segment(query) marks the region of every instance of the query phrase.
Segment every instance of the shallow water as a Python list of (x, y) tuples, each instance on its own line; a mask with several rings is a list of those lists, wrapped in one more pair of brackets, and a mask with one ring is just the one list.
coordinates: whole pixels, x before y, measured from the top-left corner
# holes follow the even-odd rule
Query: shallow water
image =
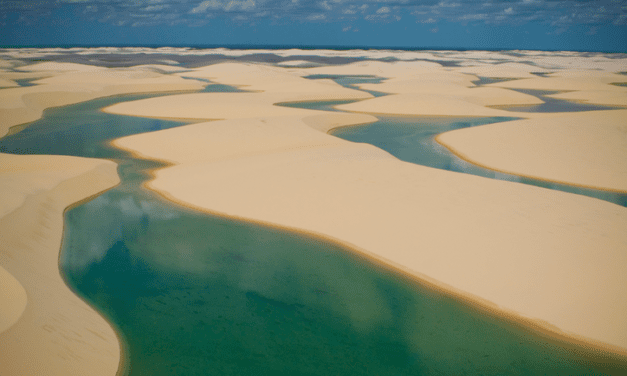
[(16, 79), (14, 81), (21, 87), (37, 86), (36, 85), (36, 84), (32, 82), (41, 79), (40, 77), (35, 77), (37, 78)]
[[(379, 122), (333, 129), (328, 133), (349, 141), (372, 144), (386, 151), (404, 161), (445, 170), (470, 174), (500, 180), (504, 180), (593, 197), (627, 207), (627, 194), (573, 186), (513, 175), (488, 169), (466, 162), (435, 141), (436, 135), (449, 131), (492, 123), (510, 121), (518, 118), (496, 117), (483, 118), (471, 117), (466, 118), (454, 117), (384, 116), (378, 115)], [(534, 90), (517, 90), (524, 93), (540, 97), (546, 104), (524, 107), (528, 112), (544, 112), (577, 111), (605, 109), (616, 109), (612, 107), (607, 107), (575, 103), (544, 96), (558, 92)], [(334, 106), (354, 101), (325, 101), (323, 102), (288, 103), (280, 104), (289, 107), (331, 111), (337, 111)], [(342, 86), (354, 88), (349, 82), (353, 76), (322, 76), (326, 78), (332, 78)], [(483, 84), (502, 81), (487, 79)], [(518, 106), (511, 109), (523, 108)]]
[(523, 112), (553, 113), (560, 112), (578, 112), (585, 111), (608, 110), (613, 110), (618, 108), (616, 107), (606, 106), (563, 100), (550, 97), (551, 94), (558, 94), (560, 91), (552, 91), (525, 89), (510, 89), (525, 94), (535, 96), (541, 99), (544, 103), (536, 105), (523, 105), (501, 106), (493, 106), (506, 111)]
[(234, 86), (222, 84), (215, 83), (207, 79), (191, 77), (187, 77), (183, 76), (182, 78), (195, 80), (200, 81), (207, 84), (204, 89), (199, 92), (204, 93), (227, 92), (245, 92), (245, 90), (242, 90)]
[(516, 78), (493, 78), (489, 77), (477, 76), (479, 80), (470, 81), (477, 86), (481, 86), (490, 84), (495, 83), (504, 82), (514, 80), (516, 80)]
[(483, 168), (460, 159), (447, 149), (436, 142), (435, 138), (438, 134), (452, 130), (511, 120), (515, 118), (424, 118), (378, 116), (379, 121), (374, 123), (356, 126), (343, 127), (332, 130), (330, 134), (349, 141), (372, 144), (388, 152), (401, 160), (426, 166), (501, 180), (505, 180), (597, 198), (623, 206), (627, 206), (627, 194), (578, 187), (570, 185), (555, 183), (503, 173)]
[(67, 211), (59, 266), (69, 285), (112, 323), (125, 343), (127, 375), (204, 375), (208, 374), (303, 375), (387, 375), (516, 374), (595, 375), (616, 372), (616, 368), (586, 362), (579, 354), (504, 322), (476, 312), (447, 297), (372, 264), (332, 243), (277, 229), (206, 215), (172, 204), (141, 188), (147, 169), (158, 167), (158, 163), (136, 159), (107, 145), (107, 140), (125, 135), (179, 126), (184, 123), (105, 114), (97, 110), (122, 99), (111, 98), (45, 111), (45, 117), (19, 133), (0, 140), (0, 151), (28, 154), (62, 154), (117, 159), (122, 183), (101, 195)]
[(325, 75), (319, 74), (317, 75), (312, 75), (306, 76), (303, 78), (314, 79), (331, 79), (343, 86), (348, 88), (355, 89), (367, 92), (371, 94), (375, 97), (384, 96), (389, 94), (370, 90), (361, 89), (356, 85), (361, 84), (370, 83), (375, 84), (380, 83), (386, 80), (385, 78), (375, 76), (361, 75)]

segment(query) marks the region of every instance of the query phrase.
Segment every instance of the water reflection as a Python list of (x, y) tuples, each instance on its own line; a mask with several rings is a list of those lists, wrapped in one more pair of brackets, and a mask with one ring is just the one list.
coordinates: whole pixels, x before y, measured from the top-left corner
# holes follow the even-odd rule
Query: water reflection
[(599, 374), (598, 366), (581, 360), (577, 354), (459, 305), (455, 301), (372, 265), (331, 243), (283, 231), (205, 215), (173, 206), (141, 191), (128, 192), (122, 185), (102, 197), (68, 211), (61, 263), (62, 269), (72, 286), (102, 311), (121, 331), (128, 344), (130, 375), (205, 374), (209, 370), (221, 373), (283, 375), (303, 374), (368, 375), (429, 374), (512, 374), (535, 375), (557, 367), (565, 374)]

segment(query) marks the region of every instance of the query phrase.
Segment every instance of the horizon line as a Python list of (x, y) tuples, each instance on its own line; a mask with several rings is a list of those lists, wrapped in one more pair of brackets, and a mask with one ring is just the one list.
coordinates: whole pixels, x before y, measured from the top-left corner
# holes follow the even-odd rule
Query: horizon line
[(7, 45), (1, 44), (0, 49), (43, 48), (60, 48), (64, 49), (79, 48), (176, 48), (203, 49), (217, 49), (222, 48), (236, 50), (284, 50), (289, 49), (312, 50), (322, 50), (322, 49), (343, 51), (348, 50), (386, 50), (409, 51), (492, 51), (531, 51), (554, 52), (609, 53), (627, 54), (627, 50), (605, 50), (549, 49), (544, 48), (534, 49), (525, 48), (479, 47), (455, 47), (433, 46), (420, 47), (416, 46), (382, 46), (374, 45), (370, 46), (364, 45), (311, 45), (289, 44), (196, 44), (147, 44), (143, 45), (139, 44), (40, 44), (18, 45)]

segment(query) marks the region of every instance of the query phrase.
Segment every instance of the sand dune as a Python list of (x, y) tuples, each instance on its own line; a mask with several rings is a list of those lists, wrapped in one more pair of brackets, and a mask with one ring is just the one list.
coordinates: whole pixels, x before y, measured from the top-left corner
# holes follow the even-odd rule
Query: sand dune
[(543, 119), (521, 120), (505, 123), (498, 123), (444, 133), (437, 137), (438, 142), (446, 146), (465, 159), (488, 168), (509, 173), (575, 185), (622, 192), (627, 192), (627, 114), (627, 110), (612, 110), (581, 113), (561, 114)]
[(109, 161), (61, 156), (23, 156), (0, 154), (0, 251), (0, 282), (3, 286), (0, 298), (0, 370), (3, 375), (45, 374), (50, 375), (84, 374), (87, 369), (91, 375), (114, 375), (118, 368), (120, 349), (115, 332), (95, 311), (70, 291), (59, 273), (58, 261), (63, 225), (63, 212), (68, 205), (108, 188), (118, 183), (116, 164)]
[[(627, 279), (627, 209), (604, 201), (566, 193), (428, 168), (402, 162), (374, 146), (347, 142), (325, 134), (331, 128), (374, 121), (370, 113), (456, 116), (520, 116), (528, 119), (451, 132), (439, 137), (441, 142), (471, 161), (514, 173), (610, 189), (626, 190), (624, 111), (600, 111), (583, 114), (520, 114), (485, 106), (538, 103), (538, 98), (508, 90), (514, 88), (573, 90), (572, 97), (603, 104), (622, 103), (622, 88), (610, 85), (625, 76), (613, 74), (624, 63), (607, 59), (598, 63), (606, 71), (569, 73), (565, 68), (594, 65), (581, 56), (540, 52), (523, 56), (539, 67), (565, 69), (547, 78), (527, 75), (538, 70), (517, 65), (502, 68), (494, 75), (521, 78), (477, 88), (471, 81), (491, 70), (478, 68), (483, 60), (509, 58), (505, 53), (479, 52), (412, 53), (398, 55), (466, 61), (465, 68), (445, 67), (432, 61), (360, 62), (346, 65), (309, 68), (287, 68), (241, 63), (218, 64), (167, 75), (172, 70), (153, 66), (112, 69), (68, 63), (40, 63), (20, 68), (26, 76), (41, 77), (34, 87), (0, 89), (0, 136), (12, 126), (40, 118), (43, 109), (110, 95), (135, 92), (196, 90), (205, 85), (189, 76), (238, 87), (252, 92), (182, 94), (123, 103), (109, 107), (108, 112), (137, 116), (196, 119), (224, 119), (118, 139), (114, 144), (144, 156), (171, 161), (173, 165), (158, 171), (149, 187), (176, 201), (206, 211), (278, 225), (333, 238), (373, 258), (502, 314), (534, 320), (541, 327), (623, 354), (627, 353), (627, 302), (623, 297)], [(0, 155), (0, 283), (7, 287), (0, 296), (0, 362), (3, 374), (82, 374), (114, 375), (118, 365), (120, 347), (110, 326), (66, 287), (58, 271), (58, 253), (62, 230), (62, 212), (66, 206), (118, 183), (114, 162), (67, 157)], [(362, 87), (392, 94), (378, 99), (360, 91), (343, 88), (329, 80), (306, 80), (309, 74), (343, 74), (376, 75), (388, 80)], [(279, 107), (274, 103), (322, 100), (361, 99), (355, 103), (338, 107), (353, 113), (335, 113)]]
[[(199, 124), (120, 139), (115, 144), (149, 157), (169, 160), (176, 165), (159, 171), (149, 186), (174, 200), (204, 210), (298, 229), (337, 239), (368, 255), (449, 290), (482, 302), (501, 312), (533, 319), (542, 326), (597, 343), (603, 343), (618, 352), (627, 350), (627, 327), (622, 319), (627, 313), (627, 305), (622, 297), (627, 280), (627, 238), (623, 230), (627, 225), (627, 209), (600, 200), (528, 186), (432, 169), (403, 162), (372, 146), (343, 141), (313, 130), (311, 124), (325, 131), (344, 114), (332, 113), (311, 116), (311, 111), (294, 109), (289, 113), (268, 109), (274, 95), (271, 82), (264, 93), (264, 79), (257, 79), (255, 89), (260, 91), (253, 102), (242, 102), (240, 97), (227, 94), (195, 98), (200, 102), (208, 99), (205, 110), (189, 111), (180, 107), (189, 97), (171, 96), (169, 102), (152, 99), (116, 105), (106, 111), (139, 115), (159, 113), (159, 116), (209, 118), (213, 112), (224, 121)], [(412, 98), (398, 104), (398, 98), (391, 96), (361, 101), (357, 105), (389, 98), (380, 108), (398, 107), (398, 112), (412, 113), (411, 108), (434, 106), (449, 114), (490, 116), (501, 112), (461, 98), (450, 98), (443, 103), (429, 102), (426, 96), (406, 94)], [(235, 83), (229, 74), (236, 66), (225, 67), (213, 66), (212, 81)], [(345, 118), (343, 123), (369, 121), (365, 118)], [(254, 68), (245, 66), (243, 75), (254, 75)], [(585, 137), (594, 130), (586, 128), (577, 137)], [(541, 133), (531, 132), (530, 139), (545, 136)], [(557, 148), (555, 157), (558, 161), (564, 150)], [(590, 113), (588, 117), (595, 120), (601, 113)], [(460, 79), (459, 73), (453, 73), (452, 82)], [(589, 165), (605, 162), (597, 159)], [(560, 115), (546, 115), (557, 120)], [(489, 146), (488, 139), (480, 145)]]

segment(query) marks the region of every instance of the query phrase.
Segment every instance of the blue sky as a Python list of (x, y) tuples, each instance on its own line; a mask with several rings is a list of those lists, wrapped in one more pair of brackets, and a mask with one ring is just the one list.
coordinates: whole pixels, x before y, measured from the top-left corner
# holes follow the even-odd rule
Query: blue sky
[(504, 0), (184, 0), (0, 0), (0, 46), (72, 45), (268, 45), (398, 47), (413, 48), (526, 49), (603, 51), (627, 52), (627, 0)]

